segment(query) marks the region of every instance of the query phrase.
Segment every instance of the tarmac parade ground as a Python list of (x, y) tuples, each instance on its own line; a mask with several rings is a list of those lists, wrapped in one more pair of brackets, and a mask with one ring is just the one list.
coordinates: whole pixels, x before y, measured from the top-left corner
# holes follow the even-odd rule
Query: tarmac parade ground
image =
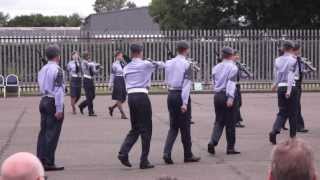
[[(57, 164), (65, 166), (66, 170), (61, 172), (51, 172), (47, 174), (50, 180), (154, 180), (158, 177), (167, 175), (176, 177), (180, 180), (262, 180), (267, 178), (271, 151), (273, 146), (268, 142), (268, 133), (272, 126), (277, 111), (276, 94), (243, 94), (244, 103), (242, 111), (246, 128), (237, 130), (237, 148), (243, 154), (235, 156), (226, 156), (225, 151), (226, 145), (224, 135), (221, 142), (217, 148), (217, 154), (213, 157), (206, 152), (208, 142), (214, 122), (213, 95), (192, 95), (193, 120), (196, 124), (192, 126), (193, 150), (196, 155), (203, 157), (200, 163), (188, 164), (183, 164), (183, 152), (180, 138), (177, 138), (173, 154), (174, 165), (165, 165), (162, 159), (162, 151), (168, 129), (168, 114), (165, 95), (150, 95), (153, 107), (153, 133), (150, 160), (157, 168), (149, 170), (138, 170), (141, 144), (138, 140), (130, 155), (130, 159), (135, 167), (129, 169), (122, 166), (116, 158), (119, 148), (129, 129), (130, 125), (129, 120), (120, 120), (120, 114), (116, 111), (113, 119), (107, 115), (107, 106), (112, 104), (110, 96), (98, 96), (95, 101), (95, 107), (98, 117), (94, 118), (78, 114), (72, 116), (69, 104), (69, 97), (66, 97), (66, 116), (56, 156)], [(0, 154), (1, 162), (10, 155), (16, 152), (24, 151), (36, 153), (36, 144), (40, 123), (40, 116), (38, 110), (39, 97), (22, 97), (16, 98), (0, 99)], [(320, 133), (320, 111), (319, 107), (320, 93), (304, 93), (302, 102), (303, 112), (307, 128), (311, 129), (310, 133), (297, 135), (310, 143), (315, 151), (318, 173), (320, 165), (320, 145), (319, 141)], [(278, 139), (283, 140), (288, 137), (288, 132), (282, 132)], [(128, 115), (128, 108), (126, 104), (125, 108)]]

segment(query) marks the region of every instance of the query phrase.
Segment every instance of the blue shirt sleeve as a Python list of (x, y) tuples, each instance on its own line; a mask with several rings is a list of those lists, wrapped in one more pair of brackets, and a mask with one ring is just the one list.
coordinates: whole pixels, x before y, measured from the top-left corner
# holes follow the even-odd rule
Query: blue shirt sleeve
[(63, 112), (64, 96), (64, 78), (63, 71), (60, 67), (56, 72), (54, 82), (54, 89), (53, 91), (55, 100), (56, 112)]
[(227, 94), (228, 98), (233, 100), (235, 97), (236, 83), (237, 79), (238, 69), (237, 67), (234, 67), (230, 72), (227, 79), (226, 94)]
[(181, 98), (182, 98), (183, 105), (188, 105), (188, 103), (190, 95), (191, 88), (192, 84), (193, 76), (192, 66), (189, 64), (186, 70), (184, 77), (182, 88)]

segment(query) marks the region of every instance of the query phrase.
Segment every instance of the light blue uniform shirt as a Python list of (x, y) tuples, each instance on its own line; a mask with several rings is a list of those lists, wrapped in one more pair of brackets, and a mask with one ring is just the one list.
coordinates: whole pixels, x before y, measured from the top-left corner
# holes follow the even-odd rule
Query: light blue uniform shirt
[[(84, 75), (84, 78), (87, 78), (92, 79), (95, 74), (96, 76), (99, 72), (99, 68), (98, 70), (97, 65), (95, 62), (91, 61), (83, 60), (82, 63), (82, 71)], [(92, 75), (91, 73), (92, 71)]]
[[(82, 65), (80, 60), (73, 60), (69, 62), (67, 66), (67, 70), (72, 77), (81, 77), (82, 75)], [(77, 65), (79, 69), (78, 74), (77, 71), (77, 67), (76, 69)]]
[(223, 60), (222, 62), (213, 67), (212, 74), (213, 76), (214, 92), (218, 93), (221, 92), (226, 92), (226, 94), (228, 97), (229, 98), (234, 99), (235, 95), (236, 88), (236, 84), (238, 72), (238, 68), (232, 60)]
[(120, 76), (123, 77), (123, 73), (124, 69), (122, 66), (120, 61), (118, 60), (116, 60), (112, 65), (110, 77), (109, 83), (109, 87), (113, 85), (114, 80), (116, 76)]
[(292, 86), (295, 86), (295, 76), (297, 65), (297, 60), (293, 55), (286, 53), (284, 55), (279, 57), (275, 60), (274, 69), (274, 83), (275, 85), (279, 85), (281, 83), (285, 83), (288, 88), (287, 93), (291, 93)]
[(138, 58), (134, 58), (129, 64), (125, 66), (124, 71), (124, 75), (126, 86), (127, 89), (138, 88), (149, 88), (151, 84), (151, 78), (152, 74), (157, 67), (162, 68), (164, 68), (164, 63), (160, 62), (155, 62), (153, 63), (149, 61), (143, 60)]
[(64, 99), (65, 91), (64, 93), (65, 88), (64, 81), (64, 73), (57, 63), (50, 61), (39, 71), (38, 76), (38, 82), (40, 90), (40, 93), (44, 96), (53, 97), (55, 100), (56, 111), (59, 112), (63, 112), (63, 107)]
[(165, 76), (166, 82), (169, 88), (169, 90), (182, 90), (181, 96), (183, 104), (188, 105), (192, 83), (193, 77), (193, 73), (192, 68), (189, 63), (184, 56), (180, 55), (177, 56), (171, 60), (166, 61), (165, 66)]

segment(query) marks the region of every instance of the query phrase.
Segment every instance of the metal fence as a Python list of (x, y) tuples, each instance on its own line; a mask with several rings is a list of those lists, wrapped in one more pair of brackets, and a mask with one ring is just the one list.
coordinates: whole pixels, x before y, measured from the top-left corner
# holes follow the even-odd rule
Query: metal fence
[[(19, 32), (15, 31), (14, 35), (9, 31), (2, 33), (0, 28), (0, 74), (7, 75), (12, 73), (18, 75), (22, 83), (26, 88), (36, 84), (38, 70), (41, 68), (40, 54), (44, 55), (44, 50), (49, 44), (54, 43), (58, 44), (62, 50), (62, 59), (61, 66), (64, 68), (70, 59), (72, 50), (82, 51), (89, 51), (93, 60), (103, 65), (104, 69), (97, 78), (97, 82), (104, 86), (108, 80), (111, 66), (116, 49), (121, 49), (129, 54), (130, 43), (139, 42), (144, 45), (144, 53), (145, 57), (157, 60), (164, 61), (168, 59), (168, 55), (167, 43), (173, 51), (177, 41), (183, 39), (189, 41), (191, 46), (191, 57), (200, 64), (201, 72), (195, 74), (196, 80), (208, 85), (211, 85), (211, 72), (212, 68), (217, 62), (217, 54), (223, 46), (231, 46), (240, 51), (242, 61), (248, 65), (254, 75), (253, 79), (243, 83), (246, 89), (264, 89), (270, 86), (272, 80), (273, 68), (273, 62), (278, 54), (278, 50), (282, 40), (289, 39), (295, 40), (300, 42), (302, 46), (302, 54), (313, 62), (317, 68), (320, 64), (320, 30), (316, 29), (311, 29), (279, 30), (273, 29), (257, 30), (253, 29), (237, 30), (186, 30), (153, 32), (149, 31), (129, 32), (85, 32), (72, 30), (71, 34), (64, 30), (63, 33), (55, 32), (42, 32), (40, 31), (28, 32), (23, 31)], [(307, 81), (314, 87), (319, 88), (320, 71), (306, 76)], [(152, 78), (154, 84), (161, 84), (164, 79), (164, 71), (157, 71)]]

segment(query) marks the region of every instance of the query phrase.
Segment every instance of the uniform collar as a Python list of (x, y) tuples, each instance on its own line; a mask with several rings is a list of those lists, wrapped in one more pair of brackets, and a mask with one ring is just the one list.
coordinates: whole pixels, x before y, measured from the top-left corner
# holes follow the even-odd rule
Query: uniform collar
[(140, 58), (132, 58), (132, 61), (142, 61), (142, 59)]
[(179, 59), (186, 59), (186, 57), (182, 55), (178, 54), (176, 57)]
[(59, 64), (57, 62), (53, 61), (48, 61), (48, 64)]
[(226, 59), (223, 59), (223, 62), (230, 63), (236, 63), (232, 60)]

